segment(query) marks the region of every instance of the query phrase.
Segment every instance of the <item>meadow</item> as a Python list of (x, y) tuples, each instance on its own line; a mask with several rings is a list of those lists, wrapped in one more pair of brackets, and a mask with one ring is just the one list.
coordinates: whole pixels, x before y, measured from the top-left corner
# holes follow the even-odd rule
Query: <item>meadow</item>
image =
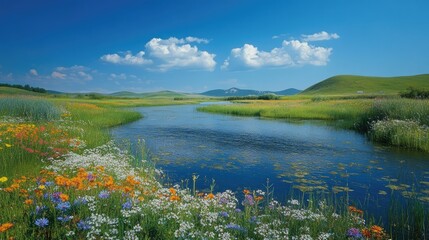
[[(214, 192), (215, 181), (209, 191), (200, 191), (195, 187), (199, 176), (192, 176), (192, 186), (164, 186), (162, 180), (162, 172), (146, 159), (139, 159), (110, 141), (108, 128), (144, 117), (123, 107), (178, 103), (171, 99), (160, 100), (86, 99), (48, 98), (21, 96), (1, 96), (0, 101), (0, 160), (1, 164), (0, 189), (0, 239), (7, 239), (388, 239), (391, 228), (385, 229), (361, 210), (346, 201), (339, 201), (323, 195), (310, 198), (291, 197), (287, 203), (280, 203), (273, 199), (271, 186), (267, 183), (266, 189), (245, 189), (241, 192)], [(357, 101), (353, 107), (345, 107), (350, 104), (346, 101), (327, 102), (336, 108), (327, 114), (328, 108), (308, 114), (316, 119), (336, 119), (331, 116), (348, 116), (347, 109), (371, 109), (371, 100)], [(410, 222), (411, 212), (399, 214), (397, 224), (408, 224), (408, 230), (400, 231), (404, 239), (424, 239), (427, 220), (420, 218), (418, 223)], [(257, 115), (274, 114), (285, 116), (289, 114), (278, 110), (274, 113), (265, 105), (262, 112), (257, 106), (266, 104), (259, 102), (239, 106), (252, 106)], [(287, 103), (289, 107), (295, 105), (316, 109), (313, 101), (293, 100)], [(282, 101), (269, 102), (275, 106), (284, 106)]]
[(199, 111), (214, 113), (229, 114), (243, 116), (254, 116), (267, 118), (301, 120), (323, 120), (329, 124), (338, 127), (355, 130), (365, 134), (373, 141), (389, 145), (423, 151), (429, 151), (429, 118), (429, 101), (422, 99), (404, 99), (394, 95), (388, 96), (358, 96), (354, 97), (350, 96), (304, 96), (288, 97), (278, 100), (268, 101), (256, 100), (238, 101), (231, 105), (211, 105), (198, 108)]

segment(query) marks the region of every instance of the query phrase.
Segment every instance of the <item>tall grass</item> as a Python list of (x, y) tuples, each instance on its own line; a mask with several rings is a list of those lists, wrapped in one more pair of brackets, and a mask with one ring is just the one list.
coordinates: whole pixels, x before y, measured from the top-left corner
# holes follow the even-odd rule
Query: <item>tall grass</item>
[(23, 98), (13, 97), (7, 97), (5, 98), (0, 98), (0, 115), (5, 116), (19, 117), (29, 121), (50, 121), (59, 119), (61, 114), (61, 110), (52, 103), (44, 99), (38, 98), (31, 98), (27, 97)]

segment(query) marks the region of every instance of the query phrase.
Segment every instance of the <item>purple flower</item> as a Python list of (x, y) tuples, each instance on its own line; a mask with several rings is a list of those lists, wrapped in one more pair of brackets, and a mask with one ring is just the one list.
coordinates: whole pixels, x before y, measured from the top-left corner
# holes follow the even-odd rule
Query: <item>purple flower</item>
[(236, 230), (238, 231), (242, 231), (244, 232), (245, 230), (246, 229), (241, 226), (236, 224), (230, 223), (231, 224), (227, 224), (226, 227), (228, 229)]
[(80, 220), (77, 224), (77, 228), (80, 230), (89, 230), (91, 228), (90, 224), (83, 220)]
[(70, 221), (72, 218), (73, 217), (69, 216), (65, 215), (67, 216), (61, 216), (56, 218), (62, 223), (65, 223)]
[(347, 232), (347, 237), (354, 239), (362, 239), (363, 237), (359, 229), (355, 228), (350, 228)]
[(122, 205), (122, 209), (131, 209), (132, 207), (132, 202), (129, 200), (128, 200), (123, 204)]
[(60, 197), (60, 195), (63, 193), (59, 192), (56, 192), (52, 194), (51, 197), (51, 201), (55, 203), (61, 203), (62, 201)]
[(50, 181), (47, 182), (46, 181), (44, 185), (47, 187), (55, 185), (54, 184), (54, 182)]
[(223, 211), (219, 213), (219, 216), (225, 217), (229, 217), (229, 214), (227, 212)]
[(228, 202), (229, 201), (225, 198), (223, 197), (219, 199), (219, 203), (222, 204), (227, 204)]
[(83, 198), (79, 198), (75, 199), (75, 200), (73, 204), (76, 206), (84, 205), (87, 204), (87, 200)]
[(35, 213), (37, 215), (43, 212), (46, 208), (46, 206), (36, 206)]
[(87, 181), (94, 181), (95, 180), (95, 176), (91, 173), (88, 173), (87, 179), (89, 180)]
[(62, 202), (60, 203), (56, 206), (57, 211), (58, 210), (63, 211), (63, 212), (68, 210), (69, 208), (70, 210), (71, 204), (68, 202)]
[(249, 223), (258, 223), (259, 222), (256, 216), (252, 216), (249, 221), (251, 222)]
[(47, 226), (48, 226), (49, 222), (49, 220), (45, 218), (38, 218), (40, 219), (36, 219), (35, 224), (37, 226), (41, 228), (43, 228)]
[(104, 190), (100, 192), (98, 196), (99, 198), (104, 199), (108, 198), (110, 195), (110, 193), (108, 191)]
[(245, 198), (242, 203), (244, 206), (249, 205), (249, 206), (253, 206), (254, 204), (255, 203), (252, 195), (249, 194), (245, 196)]
[(241, 211), (242, 210), (238, 208), (236, 209), (235, 210), (236, 213), (240, 213)]

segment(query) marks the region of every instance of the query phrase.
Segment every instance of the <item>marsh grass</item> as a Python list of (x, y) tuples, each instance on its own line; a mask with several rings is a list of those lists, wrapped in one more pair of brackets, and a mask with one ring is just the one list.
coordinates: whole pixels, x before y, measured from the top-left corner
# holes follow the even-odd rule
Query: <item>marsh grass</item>
[(61, 114), (61, 110), (56, 106), (52, 103), (46, 100), (41, 98), (31, 97), (5, 97), (0, 99), (0, 116), (6, 116), (19, 117), (24, 119), (28, 121), (51, 121), (59, 119)]

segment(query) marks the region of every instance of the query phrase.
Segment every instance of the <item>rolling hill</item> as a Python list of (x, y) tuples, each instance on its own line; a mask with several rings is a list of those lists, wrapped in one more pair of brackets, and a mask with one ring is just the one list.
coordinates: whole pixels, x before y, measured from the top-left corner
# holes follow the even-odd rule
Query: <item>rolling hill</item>
[(329, 78), (318, 83), (306, 89), (299, 94), (303, 95), (342, 95), (365, 94), (397, 94), (406, 90), (410, 87), (421, 89), (429, 90), (429, 74), (421, 74), (423, 75), (391, 77), (372, 77), (348, 75), (340, 75)]
[(179, 93), (171, 91), (163, 91), (144, 93), (137, 93), (125, 91), (120, 91), (122, 92), (116, 92), (108, 95), (111, 96), (125, 98), (184, 98), (201, 97), (205, 97), (200, 95), (195, 94)]
[(30, 95), (37, 96), (44, 95), (46, 94), (30, 91), (26, 90), (12, 87), (7, 87), (1, 86), (0, 89), (0, 94), (15, 95)]
[(219, 97), (241, 96), (256, 96), (268, 94), (285, 95), (292, 95), (296, 94), (300, 92), (301, 91), (293, 88), (291, 88), (281, 91), (262, 91), (243, 89), (233, 88), (231, 88), (226, 90), (220, 89), (212, 90), (201, 93), (201, 95)]

